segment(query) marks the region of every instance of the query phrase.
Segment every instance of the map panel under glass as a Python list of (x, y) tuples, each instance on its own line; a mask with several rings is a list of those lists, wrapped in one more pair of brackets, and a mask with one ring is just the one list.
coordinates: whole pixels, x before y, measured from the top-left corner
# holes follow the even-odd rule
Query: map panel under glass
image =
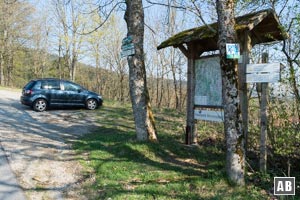
[(215, 56), (211, 57), (206, 57), (199, 59), (195, 61), (195, 82), (195, 105), (208, 106), (222, 106), (222, 83), (221, 76), (220, 61), (218, 56)]

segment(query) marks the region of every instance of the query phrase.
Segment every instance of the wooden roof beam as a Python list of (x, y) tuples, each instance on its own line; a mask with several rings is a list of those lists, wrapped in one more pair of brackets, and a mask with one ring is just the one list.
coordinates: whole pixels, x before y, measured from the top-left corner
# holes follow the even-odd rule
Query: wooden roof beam
[(182, 44), (180, 44), (173, 47), (178, 48), (179, 48), (182, 53), (188, 58), (190, 53), (189, 54), (189, 50)]

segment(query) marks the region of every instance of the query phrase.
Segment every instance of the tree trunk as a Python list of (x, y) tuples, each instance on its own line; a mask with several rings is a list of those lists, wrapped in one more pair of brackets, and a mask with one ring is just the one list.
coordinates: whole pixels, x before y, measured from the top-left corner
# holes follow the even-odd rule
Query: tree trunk
[(300, 94), (298, 85), (297, 80), (298, 76), (296, 74), (297, 68), (296, 70), (293, 64), (293, 61), (290, 59), (288, 59), (289, 73), (289, 81), (292, 88), (292, 89), (294, 96), (297, 114), (298, 119), (300, 122)]
[(73, 54), (71, 62), (71, 68), (70, 66), (71, 70), (71, 81), (75, 81), (76, 74), (76, 70), (77, 58), (76, 52), (73, 52)]
[(11, 46), (7, 53), (7, 68), (6, 72), (7, 76), (6, 74), (7, 79), (6, 86), (7, 86), (11, 87), (13, 82), (13, 70), (14, 66), (12, 65), (14, 65), (13, 61), (14, 57), (12, 49), (12, 48)]
[(132, 36), (135, 49), (135, 55), (127, 57), (129, 68), (129, 79), (130, 93), (132, 105), (134, 116), (137, 139), (141, 141), (149, 140), (152, 141), (156, 141), (157, 139), (156, 130), (153, 116), (150, 104), (150, 100), (146, 82), (146, 72), (144, 60), (143, 40), (144, 38), (144, 12), (142, 2), (142, 0), (126, 0), (126, 6), (127, 6), (124, 18), (127, 24), (128, 32), (128, 36)]
[(224, 125), (226, 141), (226, 169), (229, 181), (237, 185), (244, 185), (244, 167), (245, 157), (244, 142), (244, 138), (242, 130), (242, 120), (239, 101), (238, 88), (238, 82), (237, 71), (238, 67), (237, 60), (232, 60), (226, 59), (226, 43), (236, 43), (236, 35), (234, 27), (235, 26), (234, 11), (234, 0), (217, 0), (218, 25), (219, 37), (220, 62), (222, 75), (222, 81), (223, 89), (222, 89), (224, 109)]
[(0, 85), (3, 86), (4, 86), (4, 57), (2, 51), (0, 54)]
[(157, 66), (156, 71), (157, 78), (155, 79), (156, 81), (156, 107), (160, 108), (159, 107), (159, 69)]
[(172, 62), (171, 66), (173, 81), (174, 86), (175, 100), (175, 109), (177, 109), (178, 110), (180, 106), (179, 102), (178, 89), (178, 84), (176, 78), (176, 69), (174, 64)]

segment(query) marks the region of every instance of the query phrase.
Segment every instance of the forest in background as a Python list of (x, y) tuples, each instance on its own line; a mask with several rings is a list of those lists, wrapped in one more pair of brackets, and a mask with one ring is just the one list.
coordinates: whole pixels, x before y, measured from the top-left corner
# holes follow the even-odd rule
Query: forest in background
[[(127, 59), (120, 56), (122, 40), (126, 35), (126, 29), (122, 17), (117, 13), (111, 15), (101, 29), (93, 30), (101, 22), (101, 16), (96, 13), (89, 15), (82, 13), (80, 1), (72, 1), (71, 5), (63, 1), (55, 0), (46, 2), (40, 1), (38, 5), (28, 1), (21, 1), (1, 2), (0, 25), (0, 84), (4, 86), (17, 87), (21, 88), (31, 79), (47, 77), (56, 77), (75, 81), (94, 91), (98, 92), (108, 99), (123, 101), (130, 101), (129, 92)], [(183, 110), (186, 96), (185, 81), (185, 58), (178, 51), (171, 49), (161, 52), (157, 52), (156, 47), (160, 42), (153, 35), (162, 31), (164, 25), (159, 25), (157, 21), (155, 33), (150, 31), (145, 46), (147, 47), (146, 64), (148, 75), (148, 85), (152, 104), (158, 107), (170, 107)], [(166, 30), (170, 36), (175, 32), (175, 23), (170, 29), (174, 30)], [(172, 13), (172, 18), (173, 24), (176, 13)]]
[[(83, 10), (94, 10), (91, 1), (73, 1), (69, 3), (59, 0), (53, 0), (45, 2), (19, 1), (0, 1), (0, 86), (21, 87), (31, 79), (45, 77), (54, 77), (67, 79), (75, 81), (103, 95), (105, 99), (111, 99), (123, 102), (129, 101), (128, 68), (126, 60), (121, 58), (120, 54), (122, 40), (125, 36), (125, 29), (122, 16), (117, 13), (125, 11), (122, 5), (106, 20), (109, 11), (89, 12), (83, 12)], [(300, 131), (299, 121), (300, 117), (299, 73), (300, 65), (299, 53), (300, 27), (299, 1), (238, 1), (238, 14), (250, 13), (258, 8), (273, 8), (277, 13), (283, 27), (289, 34), (289, 39), (279, 44), (272, 44), (257, 46), (252, 50), (251, 62), (256, 63), (261, 62), (261, 52), (269, 52), (269, 62), (283, 62), (285, 67), (282, 73), (282, 82), (280, 86), (273, 87), (270, 91), (276, 97), (269, 101), (269, 124), (268, 128), (270, 152), (269, 156), (281, 155), (286, 174), (290, 173), (290, 167), (296, 168), (299, 159)], [(152, 105), (161, 108), (172, 108), (184, 111), (186, 96), (186, 59), (177, 49), (169, 48), (158, 52), (156, 48), (164, 39), (191, 26), (197, 26), (216, 21), (216, 13), (210, 12), (214, 6), (214, 1), (188, 1), (184, 6), (175, 1), (171, 1), (174, 5), (163, 9), (158, 9), (159, 13), (148, 12), (146, 22), (147, 26), (145, 38), (145, 59), (149, 91)], [(256, 152), (259, 148), (259, 110), (257, 98), (249, 97), (250, 106), (249, 141), (249, 150)], [(249, 86), (249, 93), (256, 87)], [(103, 26), (98, 26), (104, 22)]]

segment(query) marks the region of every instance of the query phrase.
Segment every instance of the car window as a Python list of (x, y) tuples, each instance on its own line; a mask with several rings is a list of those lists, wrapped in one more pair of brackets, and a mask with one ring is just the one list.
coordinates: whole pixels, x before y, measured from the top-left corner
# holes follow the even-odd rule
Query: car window
[(56, 90), (60, 90), (60, 81), (56, 80), (46, 80), (48, 81), (44, 80), (46, 81), (42, 81), (41, 86), (42, 89), (49, 89)]
[(27, 90), (32, 89), (32, 88), (36, 82), (37, 81), (31, 81), (25, 85), (24, 88), (25, 89)]
[(36, 81), (35, 85), (31, 88), (33, 89), (41, 89), (41, 82), (40, 81)]
[(63, 86), (64, 84), (64, 90), (67, 91), (77, 91), (81, 89), (81, 87), (80, 86), (70, 82), (64, 82)]

